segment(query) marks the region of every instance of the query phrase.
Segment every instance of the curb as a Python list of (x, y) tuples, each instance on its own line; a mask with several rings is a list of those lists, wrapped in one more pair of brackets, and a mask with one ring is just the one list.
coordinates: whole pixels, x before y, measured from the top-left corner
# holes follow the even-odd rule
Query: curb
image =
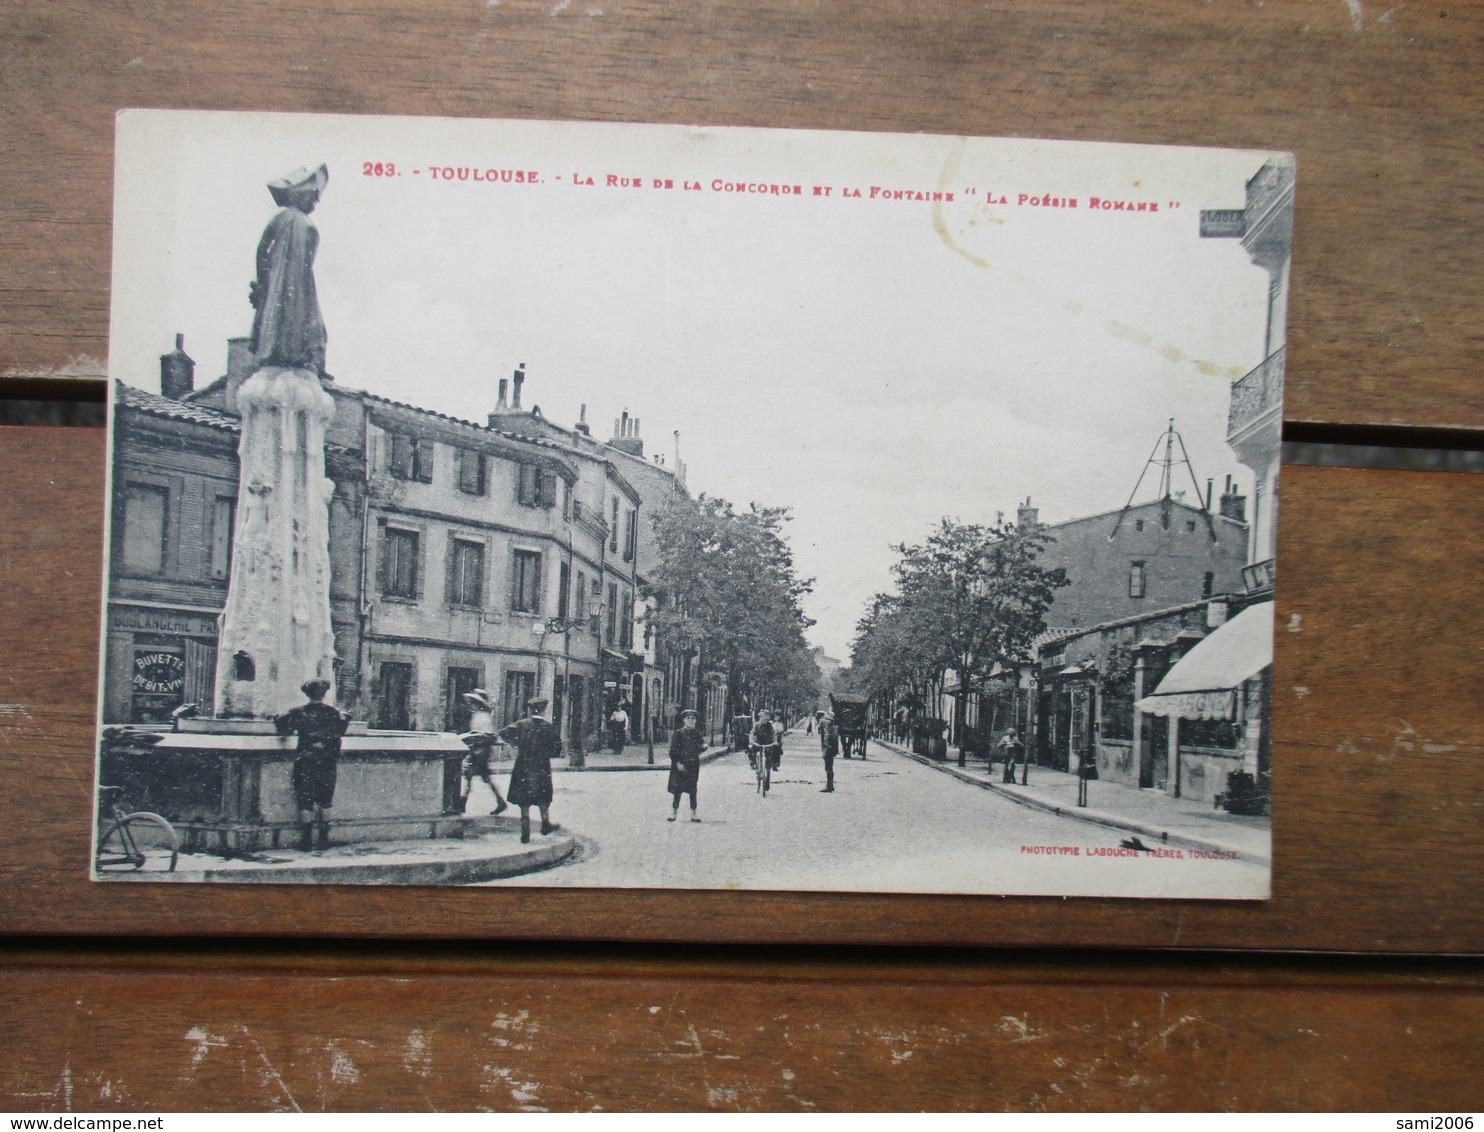
[(544, 870), (558, 865), (576, 851), (577, 839), (567, 835), (519, 852), (451, 859), (389, 863), (369, 860), (360, 863), (291, 865), (250, 869), (227, 866), (187, 872), (118, 874), (107, 881), (143, 882), (278, 884), (349, 884), (458, 885), (498, 879)]
[(1022, 806), (1104, 827), (1140, 834), (1166, 845), (1225, 853), (1235, 853), (1239, 859), (1271, 867), (1271, 855), (1260, 855), (1228, 842), (1165, 830), (1153, 825), (1095, 809), (1060, 805), (1004, 788), (1004, 784), (988, 782), (960, 772), (957, 768), (878, 739), (872, 739), (887, 749), (967, 783), (992, 792)]

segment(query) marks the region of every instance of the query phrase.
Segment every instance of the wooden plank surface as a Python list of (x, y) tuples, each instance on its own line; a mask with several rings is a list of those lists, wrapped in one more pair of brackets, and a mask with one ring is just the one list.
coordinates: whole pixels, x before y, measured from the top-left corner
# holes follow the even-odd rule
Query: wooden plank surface
[(209, 3), (70, 5), (27, 0), (0, 9), (0, 353), (0, 372), (61, 368), (80, 356), (106, 357), (113, 112), (129, 106), (641, 121), (1002, 135), (1294, 150), (1299, 172), (1288, 362), (1288, 419), (1484, 428), (1484, 400), (1477, 380), (1484, 354), (1477, 298), (1484, 280), (1484, 149), (1476, 141), (1484, 106), (1484, 7), (1294, 0), (1231, 4), (1062, 2), (963, 4), (948, 0), (672, 4), (648, 0), (441, 0), (404, 8), (390, 3)]
[(300, 968), (215, 956), (175, 967), (120, 961), (15, 962), (0, 968), (0, 1012), (12, 1052), (0, 1065), (0, 1095), (19, 1108), (43, 1111), (605, 1110), (824, 1111), (885, 1110), (1350, 1110), (1422, 1112), (1476, 1111), (1483, 1092), (1474, 1069), (1484, 1036), (1484, 986), (1476, 973), (1433, 971), (1424, 977), (1383, 970), (1341, 976), (1268, 968), (1253, 974), (1169, 963), (1117, 968), (962, 960), (953, 967), (891, 962), (761, 964), (677, 958), (661, 963), (496, 958), (462, 963), (307, 962)]
[(0, 595), (0, 679), (5, 683), (0, 723), (0, 881), (9, 897), (0, 911), (0, 931), (41, 933), (415, 936), (529, 939), (815, 943), (1307, 949), (1465, 953), (1484, 951), (1484, 910), (1476, 880), (1484, 839), (1484, 573), (1469, 566), (1484, 556), (1484, 475), (1289, 467), (1284, 472), (1275, 687), (1274, 899), (1267, 902), (1183, 902), (644, 891), (472, 890), (96, 885), (86, 879), (99, 610), (104, 438), (100, 429), (0, 429), (0, 572), (8, 581)]

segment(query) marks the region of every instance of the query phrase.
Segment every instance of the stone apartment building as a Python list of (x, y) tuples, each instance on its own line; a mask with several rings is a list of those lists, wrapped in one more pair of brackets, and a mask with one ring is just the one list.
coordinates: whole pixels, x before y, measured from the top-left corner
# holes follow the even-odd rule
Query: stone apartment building
[[(526, 698), (538, 691), (548, 696), (567, 740), (596, 741), (605, 709), (604, 684), (627, 686), (635, 663), (642, 498), (605, 445), (567, 443), (497, 411), (486, 424), (475, 424), (331, 383), (336, 414), (327, 432), (326, 472), (334, 484), (330, 518), (331, 592), (339, 701), (356, 716), (382, 729), (459, 730), (468, 724), (461, 693), (480, 686), (495, 694), (503, 720), (515, 719)], [(211, 709), (218, 617), (225, 601), (237, 491), (237, 420), (230, 401), (245, 374), (244, 343), (232, 342), (227, 375), (197, 392), (190, 360), (180, 348), (162, 359), (162, 396), (116, 384), (113, 533), (110, 565), (104, 714), (106, 722), (161, 721), (184, 702)]]

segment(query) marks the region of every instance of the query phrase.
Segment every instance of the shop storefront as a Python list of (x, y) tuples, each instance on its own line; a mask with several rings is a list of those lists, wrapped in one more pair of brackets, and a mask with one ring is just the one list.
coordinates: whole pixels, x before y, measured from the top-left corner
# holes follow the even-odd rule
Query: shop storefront
[(213, 611), (173, 609), (142, 604), (110, 603), (109, 610), (104, 698), (104, 723), (168, 723), (172, 712), (184, 704), (198, 704), (201, 714), (211, 714), (213, 704), (219, 615)]

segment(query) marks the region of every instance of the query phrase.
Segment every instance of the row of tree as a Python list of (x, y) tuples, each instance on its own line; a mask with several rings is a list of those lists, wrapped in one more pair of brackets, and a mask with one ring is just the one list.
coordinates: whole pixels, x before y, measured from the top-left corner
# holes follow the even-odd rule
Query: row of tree
[(1063, 568), (1042, 566), (1040, 559), (1052, 538), (1038, 522), (966, 524), (945, 518), (922, 544), (893, 546), (899, 558), (893, 567), (895, 590), (876, 594), (857, 626), (847, 678), (854, 690), (873, 696), (894, 712), (904, 706), (936, 728), (936, 707), (954, 676), (962, 703), (972, 693), (994, 708), (1005, 683), (991, 679), (1031, 660), (1034, 641), (1045, 630), (1045, 618), (1057, 589), (1068, 584)]
[(789, 509), (751, 506), (745, 511), (718, 497), (703, 495), (693, 499), (679, 495), (653, 517), (659, 556), (647, 596), (655, 598), (649, 615), (650, 625), (669, 654), (693, 659), (698, 674), (724, 673), (729, 694), (728, 715), (764, 706), (793, 716), (812, 707), (818, 694), (819, 668), (803, 633), (813, 622), (803, 613), (802, 602), (814, 581), (798, 577), (783, 530), (790, 517)]

